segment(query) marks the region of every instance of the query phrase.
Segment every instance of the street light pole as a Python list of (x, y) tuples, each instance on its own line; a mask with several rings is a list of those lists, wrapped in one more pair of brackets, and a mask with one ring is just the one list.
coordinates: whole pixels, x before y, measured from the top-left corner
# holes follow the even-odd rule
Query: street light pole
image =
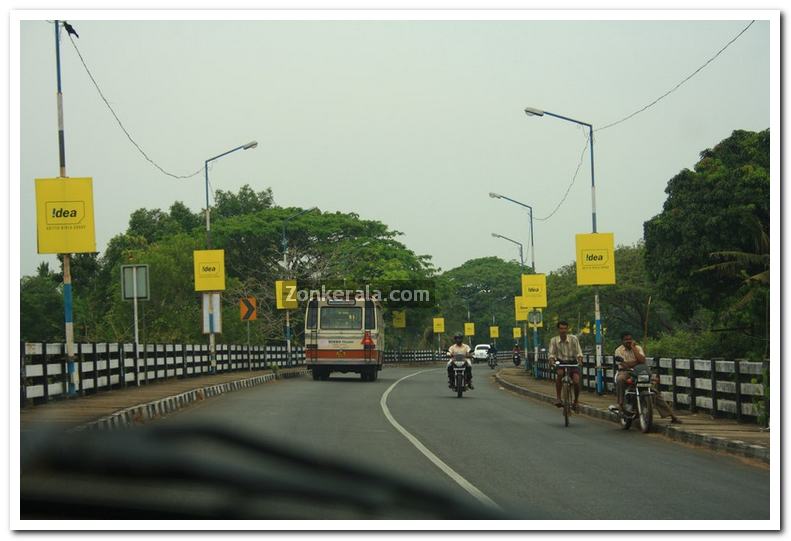
[[(205, 211), (206, 227), (206, 249), (210, 250), (210, 215), (209, 192), (209, 178), (208, 169), (209, 163), (222, 157), (237, 151), (242, 150), (253, 149), (257, 147), (257, 142), (253, 141), (243, 145), (239, 146), (206, 160), (204, 165), (205, 179), (205, 201), (206, 207)], [(203, 295), (208, 295), (207, 306), (209, 324), (209, 328), (210, 370), (213, 374), (216, 369), (216, 351), (214, 325), (214, 311), (213, 300), (214, 292), (208, 292)]]
[[(518, 245), (519, 248), (520, 260), (523, 274), (525, 266), (523, 252), (523, 245), (517, 241), (496, 233), (492, 233), (492, 236), (496, 238), (501, 238), (508, 241)], [(525, 354), (525, 367), (528, 371), (527, 352), (528, 348), (527, 327), (527, 322), (523, 322), (522, 326), (523, 334), (523, 346)], [(531, 232), (532, 234), (532, 227)]]
[[(74, 358), (73, 315), (73, 296), (70, 266), (71, 254), (62, 253), (64, 314), (65, 334), (67, 363), (66, 365), (68, 377), (67, 386), (67, 395), (72, 396), (76, 395), (78, 373)], [(55, 24), (56, 79), (57, 83), (57, 106), (59, 161), (59, 173), (60, 178), (66, 178), (65, 151), (65, 136), (63, 116), (63, 105), (60, 50), (60, 21), (56, 19)]]
[[(536, 274), (534, 239), (533, 207), (529, 205), (498, 193), (490, 192), (489, 195), (492, 198), (504, 199), (511, 202), (529, 209), (530, 223), (531, 262), (532, 272)], [(534, 368), (535, 376), (538, 377), (538, 327), (534, 325), (533, 330), (534, 360)], [(525, 337), (525, 369), (529, 371), (529, 364), (527, 361), (527, 340)], [(526, 337), (527, 331), (527, 324), (526, 322), (524, 328)]]
[[(284, 219), (282, 225), (282, 234), (283, 260), (284, 268), (287, 274), (290, 275), (288, 264), (288, 245), (286, 233), (286, 226), (289, 221), (297, 217), (317, 209), (317, 207), (313, 207), (308, 209), (298, 212)], [(287, 347), (287, 362), (288, 366), (291, 366), (292, 355), (291, 338), (290, 315), (290, 311), (286, 307), (285, 312), (286, 339)]]
[[(580, 121), (569, 117), (534, 108), (528, 107), (523, 110), (529, 116), (542, 116), (546, 115), (577, 124), (587, 128), (590, 148), (591, 182), (592, 233), (597, 233), (597, 221), (595, 187), (594, 154), (593, 129), (592, 124)], [(596, 389), (598, 394), (604, 393), (604, 382), (602, 364), (602, 344), (601, 321), (600, 307), (598, 289), (596, 289), (594, 300), (595, 322), (596, 360)]]
[(534, 237), (534, 233), (533, 210), (532, 206), (495, 192), (490, 192), (489, 195), (492, 198), (503, 199), (511, 202), (526, 208), (529, 210), (530, 224), (530, 236), (531, 258), (531, 265), (534, 274), (536, 271), (535, 260)]

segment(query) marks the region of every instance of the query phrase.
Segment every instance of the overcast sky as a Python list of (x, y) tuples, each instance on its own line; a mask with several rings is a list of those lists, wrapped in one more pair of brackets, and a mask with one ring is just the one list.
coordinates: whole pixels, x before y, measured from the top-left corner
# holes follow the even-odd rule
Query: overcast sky
[[(548, 117), (527, 117), (522, 109), (529, 105), (602, 126), (652, 101), (696, 69), (750, 21), (541, 22), (537, 21), (173, 22), (73, 21), (82, 53), (102, 89), (134, 138), (161, 167), (182, 175), (199, 169), (206, 159), (255, 138), (259, 148), (225, 157), (210, 170), (213, 188), (236, 191), (244, 183), (261, 190), (271, 186), (277, 204), (354, 212), (405, 233), (401, 240), (416, 253), (432, 255), (435, 264), (447, 270), (475, 257), (517, 258), (517, 247), (490, 235), (495, 232), (529, 244), (529, 222), (525, 209), (487, 196), (493, 190), (534, 206), (537, 219), (551, 213), (566, 191), (586, 141), (580, 127)], [(653, 108), (594, 137), (599, 232), (614, 232), (617, 244), (631, 244), (642, 238), (643, 222), (661, 211), (667, 181), (682, 169), (694, 166), (699, 154), (737, 129), (762, 130), (769, 126), (769, 23), (758, 21), (711, 65)], [(204, 185), (202, 174), (185, 181), (165, 177), (138, 154), (100, 99), (66, 36), (61, 41), (68, 176), (93, 176), (97, 243), (102, 251), (110, 238), (126, 229), (130, 212), (141, 207), (166, 209), (178, 199), (196, 211), (203, 209)], [(34, 178), (58, 176), (54, 31), (51, 22), (27, 21), (21, 24), (21, 273), (32, 274), (39, 262), (55, 258), (36, 254)], [(574, 233), (591, 231), (590, 172), (587, 153), (578, 177), (561, 209), (549, 221), (535, 221), (537, 271), (548, 272), (574, 259)]]

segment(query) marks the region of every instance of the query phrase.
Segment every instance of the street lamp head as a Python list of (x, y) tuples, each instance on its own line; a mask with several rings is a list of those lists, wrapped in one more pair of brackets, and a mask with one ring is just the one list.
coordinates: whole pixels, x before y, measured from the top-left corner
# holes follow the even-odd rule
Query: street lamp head
[(490, 192), (489, 195), (490, 198), (500, 198), (503, 197), (499, 194), (494, 192)]
[(497, 238), (501, 237), (500, 236), (500, 235), (495, 233), (491, 233), (492, 237)]
[(257, 147), (258, 144), (257, 141), (251, 141), (242, 147), (243, 150), (253, 149)]
[(544, 115), (544, 111), (539, 109), (529, 107), (525, 107), (524, 112), (529, 116), (542, 116)]

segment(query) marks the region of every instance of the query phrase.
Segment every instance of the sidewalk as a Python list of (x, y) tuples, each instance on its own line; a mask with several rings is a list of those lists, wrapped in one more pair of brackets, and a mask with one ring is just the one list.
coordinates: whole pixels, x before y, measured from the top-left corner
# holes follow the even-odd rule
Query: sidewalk
[[(246, 380), (250, 380), (244, 387), (275, 379), (272, 370), (260, 370), (258, 371), (239, 371), (181, 379), (174, 378), (170, 380), (153, 382), (139, 387), (130, 386), (125, 389), (112, 390), (70, 399), (55, 400), (45, 404), (24, 407), (20, 413), (20, 431), (32, 430), (42, 426), (66, 430), (78, 427), (100, 419), (111, 417), (116, 413), (144, 404), (150, 404), (193, 391), (196, 399), (202, 399), (207, 395), (218, 394), (214, 392), (205, 393), (200, 391), (217, 387), (220, 393), (240, 387), (225, 385)], [(279, 375), (288, 376), (295, 369), (279, 369)], [(187, 401), (180, 401), (179, 406), (183, 406)], [(156, 414), (162, 414), (157, 406)]]
[[(769, 464), (769, 454), (770, 436), (768, 430), (761, 430), (756, 424), (740, 423), (730, 419), (713, 419), (707, 414), (692, 414), (684, 410), (674, 411), (683, 423), (670, 425), (670, 419), (662, 419), (655, 412), (654, 421), (654, 430), (674, 440), (757, 459)], [(521, 368), (505, 368), (496, 373), (496, 380), (504, 387), (518, 393), (551, 403), (555, 402), (555, 391), (554, 382), (547, 380), (536, 380)], [(618, 418), (607, 410), (608, 406), (615, 403), (615, 397), (610, 394), (600, 396), (582, 389), (580, 395), (580, 413), (615, 422)]]

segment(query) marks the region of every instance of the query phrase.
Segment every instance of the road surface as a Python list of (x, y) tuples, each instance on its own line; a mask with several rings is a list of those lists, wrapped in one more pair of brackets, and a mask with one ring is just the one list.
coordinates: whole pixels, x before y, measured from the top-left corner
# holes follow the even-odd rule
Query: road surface
[(521, 517), (539, 519), (769, 519), (769, 470), (732, 457), (692, 448), (634, 430), (623, 432), (616, 424), (577, 415), (565, 429), (560, 411), (550, 405), (515, 395), (498, 387), (487, 367), (475, 366), (476, 388), (458, 400), (447, 387), (444, 369), (386, 368), (375, 383), (361, 382), (359, 376), (337, 374), (327, 382), (314, 381), (307, 376), (227, 394), (206, 401), (158, 422), (213, 421), (344, 459), (377, 467), (457, 494), (483, 505), (488, 499)]

